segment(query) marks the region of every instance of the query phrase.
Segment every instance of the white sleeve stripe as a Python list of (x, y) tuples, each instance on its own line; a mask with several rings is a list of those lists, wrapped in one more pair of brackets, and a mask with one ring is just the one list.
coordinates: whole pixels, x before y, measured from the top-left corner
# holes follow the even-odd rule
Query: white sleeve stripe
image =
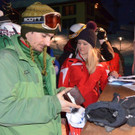
[(101, 64), (96, 65), (99, 66), (103, 67), (103, 65)]
[(75, 65), (84, 65), (81, 63), (73, 63), (72, 65), (74, 66)]
[(63, 73), (62, 83), (64, 84), (65, 79), (69, 68), (65, 68), (60, 71), (61, 72)]

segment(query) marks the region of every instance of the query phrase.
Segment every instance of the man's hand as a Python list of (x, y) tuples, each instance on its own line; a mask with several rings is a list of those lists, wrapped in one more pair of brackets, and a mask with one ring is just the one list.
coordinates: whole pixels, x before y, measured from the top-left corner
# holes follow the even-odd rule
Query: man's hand
[(71, 112), (71, 108), (80, 108), (81, 106), (74, 104), (65, 100), (63, 96), (64, 94), (71, 90), (71, 88), (67, 88), (65, 89), (59, 93), (58, 92), (57, 96), (60, 102), (61, 106), (62, 110), (61, 108), (62, 112)]

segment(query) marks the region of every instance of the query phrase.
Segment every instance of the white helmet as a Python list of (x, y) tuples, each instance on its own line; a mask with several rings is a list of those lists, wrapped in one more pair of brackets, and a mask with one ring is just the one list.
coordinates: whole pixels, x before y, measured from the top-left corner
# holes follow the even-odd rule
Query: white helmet
[(86, 28), (86, 25), (82, 23), (79, 23), (72, 25), (69, 30), (70, 30), (69, 33), (69, 39), (71, 39), (77, 37), (82, 30)]
[(12, 23), (8, 22), (10, 23), (3, 23), (0, 27), (0, 34), (1, 36), (6, 35), (9, 37), (15, 34), (19, 34), (20, 36), (21, 30), (21, 26), (17, 24), (10, 22)]

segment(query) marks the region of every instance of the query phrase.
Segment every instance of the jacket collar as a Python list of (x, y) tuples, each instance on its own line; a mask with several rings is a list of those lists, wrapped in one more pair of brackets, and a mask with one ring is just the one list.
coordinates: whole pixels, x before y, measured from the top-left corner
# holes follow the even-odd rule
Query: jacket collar
[(85, 60), (81, 55), (79, 52), (78, 52), (76, 56), (76, 59), (78, 59), (82, 61), (86, 61)]
[[(20, 44), (21, 40), (20, 42), (20, 35), (15, 35), (11, 36), (11, 41), (12, 39), (13, 46), (9, 46), (8, 48), (10, 48), (16, 51), (18, 55), (20, 60), (24, 60), (28, 62), (31, 66), (35, 66), (35, 64), (31, 59), (26, 56), (26, 55), (22, 50)], [(55, 60), (55, 57), (52, 57), (47, 54), (46, 56), (46, 60), (49, 62), (50, 60), (51, 62)], [(39, 56), (40, 61), (42, 62), (43, 60), (43, 54), (42, 52)]]

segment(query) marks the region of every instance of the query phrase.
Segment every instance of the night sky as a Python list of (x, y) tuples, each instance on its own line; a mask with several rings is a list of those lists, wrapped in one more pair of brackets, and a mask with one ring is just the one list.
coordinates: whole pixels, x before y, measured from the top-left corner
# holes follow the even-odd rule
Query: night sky
[[(101, 0), (102, 3), (107, 10), (118, 20), (119, 24), (127, 24), (135, 22), (135, 0)], [(19, 1), (19, 4), (23, 5), (20, 3), (25, 3), (25, 2), (28, 3), (28, 0), (6, 0), (0, 0), (0, 9), (4, 2), (5, 1), (8, 3), (12, 1), (12, 2), (15, 1), (14, 2), (16, 1), (16, 5), (18, 1)], [(53, 1), (55, 0), (51, 0), (49, 1)], [(24, 1), (22, 2), (20, 1)], [(13, 6), (14, 8), (14, 5)]]
[(119, 24), (127, 24), (135, 22), (135, 0), (101, 0), (105, 8), (114, 16), (118, 19)]

